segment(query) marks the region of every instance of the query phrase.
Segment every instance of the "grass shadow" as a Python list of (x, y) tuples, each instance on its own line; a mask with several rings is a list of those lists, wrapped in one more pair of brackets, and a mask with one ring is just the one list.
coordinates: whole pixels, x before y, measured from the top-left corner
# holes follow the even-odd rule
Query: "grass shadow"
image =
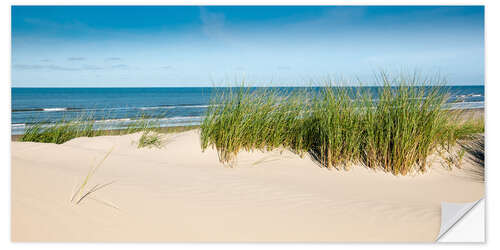
[(485, 166), (484, 161), (485, 157), (484, 134), (479, 135), (475, 136), (470, 140), (463, 142), (458, 143), (465, 151), (467, 155), (466, 160), (471, 163), (471, 167), (464, 169), (469, 177), (477, 181), (484, 181), (485, 170)]

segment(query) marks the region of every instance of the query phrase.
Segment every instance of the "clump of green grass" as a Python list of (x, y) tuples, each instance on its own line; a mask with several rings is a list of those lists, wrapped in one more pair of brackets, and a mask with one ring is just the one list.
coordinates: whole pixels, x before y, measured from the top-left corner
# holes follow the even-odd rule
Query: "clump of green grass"
[(268, 150), (285, 145), (301, 145), (302, 140), (301, 136), (293, 136), (301, 133), (297, 126), (298, 123), (302, 121), (300, 117), (305, 105), (300, 95), (289, 95), (273, 90), (255, 90), (248, 88), (241, 87), (222, 92), (213, 99), (209, 107), (205, 118), (202, 122), (201, 127), (202, 148), (205, 149), (211, 144), (215, 144), (218, 150), (220, 161), (231, 163), (238, 152), (243, 149), (248, 150), (256, 149), (261, 150)]
[(163, 144), (162, 139), (162, 135), (156, 132), (149, 130), (145, 130), (141, 135), (138, 142), (138, 148), (148, 147), (149, 148), (155, 147), (157, 148), (161, 148)]
[(427, 158), (437, 146), (444, 142), (442, 138), (445, 134), (447, 124), (452, 121), (450, 116), (445, 115), (444, 105), (448, 99), (448, 95), (439, 81), (437, 86), (429, 86), (431, 81), (421, 80), (416, 77), (406, 77), (390, 78), (385, 74), (381, 74), (380, 79), (382, 86), (378, 91), (376, 100), (370, 93), (363, 94), (363, 112), (361, 116), (363, 139), (361, 146), (363, 163), (372, 168), (381, 168), (396, 175), (400, 174), (405, 175), (416, 169), (424, 171), (427, 165)]
[(416, 171), (425, 171), (428, 165), (427, 159), (438, 147), (447, 147), (475, 133), (481, 132), (481, 123), (467, 119), (461, 121), (459, 113), (444, 109), (449, 96), (441, 81), (434, 79), (421, 79), (415, 75), (392, 78), (382, 72), (379, 77), (380, 87), (373, 91), (362, 88), (337, 87), (329, 83), (317, 91), (281, 92), (275, 89), (263, 89), (239, 88), (221, 92), (215, 96), (201, 125), (201, 136), (202, 150), (212, 145), (216, 148), (221, 162), (231, 164), (240, 150), (270, 150), (284, 147), (303, 155), (307, 152), (326, 167), (347, 168), (354, 164), (362, 164), (370, 168), (379, 169), (398, 175), (404, 175)]
[(346, 168), (360, 160), (362, 149), (360, 146), (362, 142), (363, 129), (364, 122), (363, 117), (364, 112), (361, 100), (355, 97), (360, 94), (347, 87), (339, 88), (330, 85), (322, 89), (316, 98), (312, 100), (313, 105), (308, 119), (311, 119), (310, 124), (314, 129), (309, 137), (313, 146), (307, 150), (313, 152), (326, 167)]
[(27, 142), (36, 142), (61, 144), (78, 137), (92, 137), (106, 135), (113, 135), (117, 134), (122, 135), (145, 131), (154, 131), (159, 130), (160, 124), (158, 119), (151, 118), (144, 114), (140, 115), (127, 124), (127, 128), (114, 131), (102, 127), (97, 129), (96, 124), (97, 121), (92, 114), (86, 114), (74, 119), (62, 119), (59, 121), (52, 123), (46, 123), (39, 121), (27, 127), (24, 134), (19, 139), (20, 141)]
[(50, 143), (61, 144), (74, 138), (79, 137), (92, 137), (102, 135), (104, 131), (96, 130), (94, 128), (95, 120), (90, 116), (83, 116), (76, 119), (70, 120), (61, 119), (63, 120), (51, 124), (49, 123), (38, 122), (27, 127), (25, 133), (21, 136), (20, 141), (29, 142), (35, 142)]

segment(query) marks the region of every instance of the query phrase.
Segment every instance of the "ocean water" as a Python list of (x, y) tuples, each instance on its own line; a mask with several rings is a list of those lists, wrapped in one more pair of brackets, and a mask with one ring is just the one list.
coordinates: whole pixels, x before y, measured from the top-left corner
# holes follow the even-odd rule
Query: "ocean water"
[[(116, 129), (122, 128), (139, 116), (144, 116), (159, 119), (161, 126), (176, 126), (195, 125), (199, 124), (208, 106), (211, 95), (215, 92), (215, 88), (182, 88), (177, 88), (12, 88), (12, 105), (11, 128), (12, 134), (23, 134), (28, 125), (38, 122), (45, 122), (49, 124), (63, 119), (68, 120), (90, 114), (98, 120), (96, 124), (97, 128)], [(484, 107), (484, 86), (448, 86), (452, 95), (450, 99), (450, 108), (460, 108), (467, 109)], [(287, 91), (300, 88), (280, 87), (281, 90)], [(223, 88), (222, 91), (226, 91), (230, 88)]]

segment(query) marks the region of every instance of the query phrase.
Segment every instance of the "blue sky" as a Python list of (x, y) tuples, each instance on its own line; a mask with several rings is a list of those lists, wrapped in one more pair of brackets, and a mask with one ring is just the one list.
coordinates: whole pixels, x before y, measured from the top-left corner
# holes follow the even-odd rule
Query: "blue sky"
[(484, 8), (480, 6), (323, 6), (309, 7), (301, 6), (235, 7), (213, 6), (206, 7), (190, 6), (12, 6), (12, 86), (206, 86), (243, 80), (256, 85), (306, 85), (325, 78), (358, 78), (370, 82), (374, 71), (382, 69), (389, 71), (409, 71), (418, 70), (427, 74), (439, 73), (447, 78), (450, 84), (484, 84)]

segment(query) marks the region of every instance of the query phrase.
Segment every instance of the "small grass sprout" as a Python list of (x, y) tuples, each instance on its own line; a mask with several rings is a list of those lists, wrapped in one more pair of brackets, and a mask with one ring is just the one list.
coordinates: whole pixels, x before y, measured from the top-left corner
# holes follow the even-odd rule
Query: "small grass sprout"
[(84, 199), (88, 197), (92, 194), (103, 188), (112, 184), (113, 182), (114, 181), (102, 184), (97, 184), (93, 186), (90, 188), (88, 188), (88, 185), (94, 175), (98, 169), (109, 156), (113, 150), (115, 148), (114, 147), (109, 150), (101, 160), (95, 165), (90, 168), (88, 173), (79, 186), (73, 194), (71, 198), (70, 202), (77, 205), (81, 203)]

